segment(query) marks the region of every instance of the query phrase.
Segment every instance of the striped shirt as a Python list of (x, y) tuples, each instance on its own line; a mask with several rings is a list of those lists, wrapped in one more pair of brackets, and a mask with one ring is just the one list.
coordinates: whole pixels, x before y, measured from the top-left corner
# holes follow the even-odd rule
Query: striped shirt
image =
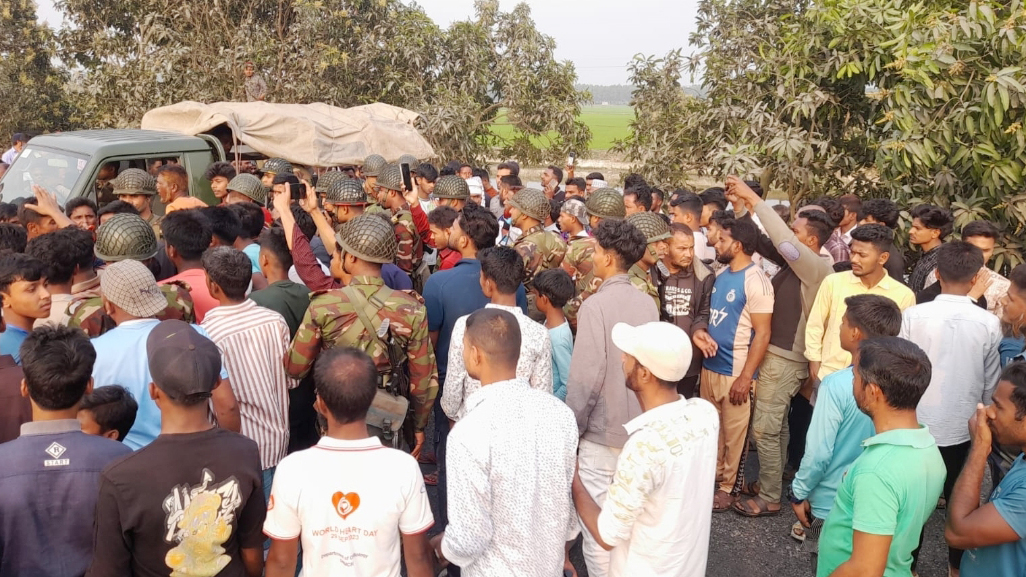
[(285, 356), (290, 344), (288, 325), (280, 314), (248, 300), (236, 305), (222, 305), (209, 310), (201, 325), (221, 351), (224, 362), (231, 377), (231, 384), (240, 409), (242, 434), (254, 440), (259, 447), (262, 469), (274, 468), (286, 454), (289, 437), (289, 404), (287, 390), (297, 386), (299, 382), (286, 375), (281, 359)]

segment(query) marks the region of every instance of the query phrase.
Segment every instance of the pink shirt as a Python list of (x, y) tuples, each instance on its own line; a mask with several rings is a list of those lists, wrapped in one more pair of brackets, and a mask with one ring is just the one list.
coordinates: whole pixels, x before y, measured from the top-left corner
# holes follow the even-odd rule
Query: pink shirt
[(218, 306), (219, 302), (211, 296), (207, 288), (206, 281), (206, 272), (201, 268), (187, 270), (162, 281), (158, 284), (164, 285), (174, 281), (184, 281), (190, 288), (190, 294), (193, 300), (196, 323), (201, 323), (204, 319), (207, 312), (213, 308)]

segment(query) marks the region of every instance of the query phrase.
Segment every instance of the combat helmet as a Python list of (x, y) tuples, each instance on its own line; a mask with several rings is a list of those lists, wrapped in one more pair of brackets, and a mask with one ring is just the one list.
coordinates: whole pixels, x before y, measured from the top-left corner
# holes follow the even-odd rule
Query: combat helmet
[(394, 229), (388, 220), (372, 214), (361, 214), (341, 226), (336, 235), (336, 242), (347, 252), (365, 261), (382, 264), (394, 262), (397, 252), (397, 242)]
[(588, 214), (600, 218), (608, 218), (623, 219), (626, 214), (623, 198), (621, 194), (615, 189), (611, 188), (601, 188), (592, 192), (591, 196), (586, 201), (585, 207)]
[(263, 173), (269, 173), (275, 176), (294, 173), (292, 164), (284, 159), (275, 157), (277, 158), (269, 158), (264, 164), (262, 168)]
[(411, 154), (403, 154), (398, 158), (397, 164), (409, 164), (411, 168), (415, 170), (419, 164), (419, 160)]
[(651, 212), (641, 212), (632, 214), (626, 217), (626, 220), (635, 226), (646, 238), (647, 244), (671, 238), (672, 234), (668, 224), (658, 214)]
[(436, 183), (433, 195), (439, 199), (453, 199), (467, 201), (470, 196), (470, 189), (465, 179), (455, 175), (447, 175), (439, 178)]
[(394, 164), (389, 164), (382, 168), (378, 175), (377, 186), (391, 190), (401, 192), (403, 188), (403, 179), (401, 170), (399, 166)]
[(157, 194), (156, 189), (156, 181), (154, 177), (144, 170), (133, 168), (128, 168), (123, 171), (116, 177), (110, 181), (115, 196), (124, 195), (147, 195), (152, 196)]
[(267, 189), (260, 179), (253, 175), (248, 173), (241, 173), (233, 177), (227, 186), (228, 192), (236, 192), (249, 198), (253, 201), (259, 204), (265, 203), (267, 195)]
[(370, 204), (366, 194), (364, 190), (362, 181), (349, 178), (345, 178), (332, 184), (327, 190), (325, 197), (325, 202), (340, 206), (363, 205)]
[(544, 222), (550, 213), (550, 204), (548, 199), (541, 190), (530, 188), (524, 188), (514, 194), (510, 201), (510, 205), (518, 209), (525, 215), (540, 222)]
[(373, 176), (377, 177), (387, 164), (387, 162), (383, 156), (376, 154), (371, 154), (364, 161), (362, 170), (363, 176)]
[(158, 249), (156, 236), (150, 224), (139, 216), (134, 214), (119, 213), (114, 215), (97, 229), (94, 253), (97, 258), (107, 262), (113, 262), (130, 259), (142, 261), (156, 256)]
[(340, 171), (332, 170), (334, 171), (327, 171), (319, 176), (316, 182), (316, 188), (320, 194), (328, 190), (336, 183), (349, 178), (346, 174)]

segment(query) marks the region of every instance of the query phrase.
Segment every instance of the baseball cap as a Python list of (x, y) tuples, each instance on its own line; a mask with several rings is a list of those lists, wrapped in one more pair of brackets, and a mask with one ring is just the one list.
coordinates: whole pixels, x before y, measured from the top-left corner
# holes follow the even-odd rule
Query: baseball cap
[(484, 197), (484, 187), (482, 181), (480, 177), (473, 177), (466, 180), (468, 186), (470, 190), (470, 197)]
[(604, 188), (608, 187), (607, 181), (598, 179), (593, 179), (592, 182), (592, 188), (595, 189)]
[(561, 207), (560, 212), (568, 214), (578, 220), (583, 226), (588, 227), (588, 217), (584, 203), (576, 198), (572, 198), (565, 201)]
[(134, 317), (147, 318), (155, 316), (168, 306), (167, 299), (157, 284), (152, 272), (139, 261), (126, 259), (111, 264), (105, 268), (100, 276), (100, 289), (103, 296), (109, 301)]
[(146, 347), (150, 373), (154, 384), (171, 398), (180, 401), (194, 395), (209, 395), (219, 381), (221, 369), (221, 355), (216, 345), (209, 339), (200, 333), (190, 324), (180, 320), (164, 320), (152, 329), (147, 339)]
[(657, 377), (668, 382), (677, 382), (685, 376), (691, 363), (693, 351), (691, 341), (686, 332), (676, 325), (665, 322), (650, 322), (636, 327), (623, 323), (618, 323), (613, 327), (611, 335), (613, 343), (625, 353), (633, 357)]

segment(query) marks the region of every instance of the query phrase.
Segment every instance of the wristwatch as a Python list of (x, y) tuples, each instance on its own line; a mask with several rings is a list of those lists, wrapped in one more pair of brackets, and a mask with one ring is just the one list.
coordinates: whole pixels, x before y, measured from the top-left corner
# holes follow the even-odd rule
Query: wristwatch
[(796, 497), (793, 491), (793, 487), (789, 486), (787, 494), (787, 498), (792, 504), (797, 505), (803, 502), (806, 499), (800, 499)]

